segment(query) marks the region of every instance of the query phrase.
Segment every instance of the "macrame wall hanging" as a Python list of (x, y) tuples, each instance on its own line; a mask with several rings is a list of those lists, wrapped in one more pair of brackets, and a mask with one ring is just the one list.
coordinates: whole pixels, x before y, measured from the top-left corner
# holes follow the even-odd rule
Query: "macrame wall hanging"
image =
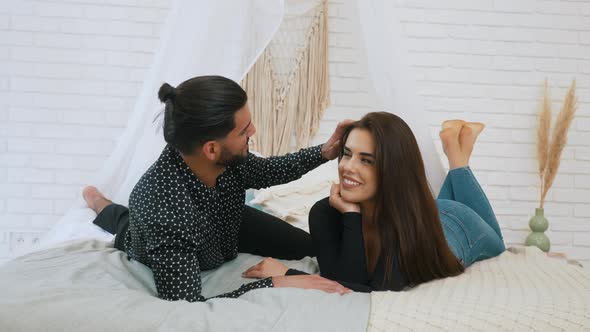
[[(327, 0), (312, 0), (302, 7), (301, 0), (297, 1), (286, 1), (286, 10), (284, 18), (277, 32), (263, 53), (242, 81), (242, 85), (248, 94), (250, 110), (257, 132), (251, 139), (252, 149), (266, 156), (281, 155), (291, 151), (294, 146), (298, 149), (309, 145), (311, 139), (318, 130), (323, 113), (329, 104)], [(290, 2), (300, 3), (289, 6)]]

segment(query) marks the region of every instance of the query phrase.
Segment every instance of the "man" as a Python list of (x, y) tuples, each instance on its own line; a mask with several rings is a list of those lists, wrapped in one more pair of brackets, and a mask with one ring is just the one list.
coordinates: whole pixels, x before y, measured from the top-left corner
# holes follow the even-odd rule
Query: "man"
[[(219, 76), (202, 76), (187, 80), (175, 88), (164, 82), (158, 93), (159, 99), (165, 104), (163, 130), (167, 145), (159, 158), (146, 172), (130, 194), (129, 209), (111, 202), (93, 187), (85, 188), (83, 195), (89, 206), (98, 213), (94, 223), (112, 233), (116, 233), (115, 247), (128, 253), (129, 257), (139, 261), (152, 269), (159, 297), (168, 300), (202, 301), (200, 271), (215, 268), (237, 256), (238, 251), (264, 256), (288, 259), (299, 259), (306, 256), (314, 256), (308, 234), (274, 217), (244, 205), (245, 190), (249, 188), (263, 188), (292, 181), (328, 160), (336, 158), (340, 152), (340, 139), (349, 120), (340, 123), (331, 138), (324, 144), (280, 157), (260, 158), (248, 152), (248, 140), (256, 131), (252, 122), (245, 91), (235, 82)], [(336, 282), (317, 276), (298, 276), (273, 277), (242, 285), (238, 290), (215, 297), (237, 297), (252, 289), (267, 287), (293, 287), (321, 289), (326, 291), (344, 293), (351, 291)]]

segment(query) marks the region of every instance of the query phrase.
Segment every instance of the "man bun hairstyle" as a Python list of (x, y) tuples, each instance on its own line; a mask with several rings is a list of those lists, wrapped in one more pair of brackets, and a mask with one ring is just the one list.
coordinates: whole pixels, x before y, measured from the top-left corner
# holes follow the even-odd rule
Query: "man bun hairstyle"
[(163, 83), (158, 92), (158, 97), (161, 102), (164, 103), (169, 100), (174, 98), (175, 92), (175, 88), (170, 85), (171, 84), (165, 83)]
[(164, 138), (166, 142), (184, 154), (192, 154), (196, 149), (207, 141), (220, 139), (226, 137), (235, 127), (235, 113), (247, 104), (247, 94), (236, 82), (221, 76), (200, 76), (189, 79), (175, 88), (167, 83), (162, 84), (158, 92), (158, 99), (165, 104), (163, 127)]

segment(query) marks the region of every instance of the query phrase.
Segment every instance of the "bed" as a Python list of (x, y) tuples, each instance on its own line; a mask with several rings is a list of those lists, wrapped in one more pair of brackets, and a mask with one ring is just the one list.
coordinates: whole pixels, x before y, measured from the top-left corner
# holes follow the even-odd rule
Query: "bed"
[[(145, 266), (137, 262), (128, 260), (126, 254), (113, 248), (110, 242), (95, 240), (84, 240), (70, 242), (22, 256), (0, 267), (0, 331), (107, 331), (111, 330), (142, 331), (361, 331), (366, 329), (369, 311), (370, 298), (368, 294), (351, 294), (344, 296), (314, 290), (284, 289), (260, 289), (249, 292), (237, 299), (213, 299), (206, 302), (194, 303), (183, 301), (171, 302), (158, 299), (151, 271)], [(203, 295), (209, 296), (235, 289), (246, 280), (239, 275), (248, 267), (259, 261), (260, 257), (240, 253), (238, 258), (216, 270), (204, 272), (203, 281)], [(309, 258), (295, 262), (287, 262), (290, 266), (313, 273), (317, 271), (315, 262)]]
[[(203, 303), (170, 302), (157, 299), (151, 271), (140, 263), (128, 260), (125, 254), (114, 249), (108, 237), (87, 222), (60, 226), (51, 233), (63, 236), (45, 247), (0, 266), (0, 331), (103, 331), (107, 329), (134, 331), (409, 331), (436, 330), (469, 331), (511, 330), (518, 331), (590, 331), (590, 271), (561, 258), (551, 258), (535, 247), (513, 247), (498, 257), (474, 264), (460, 276), (429, 282), (404, 292), (351, 293), (346, 295), (330, 294), (315, 290), (289, 289), (260, 289), (251, 291), (237, 299), (213, 299)], [(253, 193), (251, 204), (280, 216), (305, 229), (306, 210), (319, 198), (324, 197), (334, 171), (334, 164), (329, 163), (294, 183)], [(241, 278), (241, 272), (263, 258), (240, 253), (238, 258), (215, 270), (205, 272), (203, 278), (203, 295), (209, 296), (235, 289), (248, 280)], [(298, 261), (283, 261), (291, 267), (313, 273), (318, 271), (316, 260), (308, 258)], [(80, 220), (87, 220), (92, 214), (81, 209)]]

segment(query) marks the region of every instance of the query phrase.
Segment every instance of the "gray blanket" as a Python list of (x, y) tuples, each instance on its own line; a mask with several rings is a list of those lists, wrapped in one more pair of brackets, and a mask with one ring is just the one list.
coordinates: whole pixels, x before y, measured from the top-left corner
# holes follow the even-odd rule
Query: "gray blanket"
[[(366, 331), (371, 299), (368, 294), (353, 293), (342, 296), (319, 291), (287, 288), (253, 290), (236, 299), (214, 299), (201, 303), (189, 303), (185, 301), (170, 302), (158, 299), (151, 271), (140, 263), (128, 260), (126, 254), (113, 249), (109, 243), (93, 240), (72, 242), (24, 256), (0, 266), (0, 331), (107, 331), (111, 330), (128, 331)], [(218, 269), (203, 274), (203, 294), (207, 297), (230, 291), (251, 280), (241, 278), (240, 273), (263, 258), (241, 253), (236, 260), (227, 263)], [(317, 264), (312, 258), (299, 261), (284, 261), (291, 267), (313, 273), (317, 271)]]

